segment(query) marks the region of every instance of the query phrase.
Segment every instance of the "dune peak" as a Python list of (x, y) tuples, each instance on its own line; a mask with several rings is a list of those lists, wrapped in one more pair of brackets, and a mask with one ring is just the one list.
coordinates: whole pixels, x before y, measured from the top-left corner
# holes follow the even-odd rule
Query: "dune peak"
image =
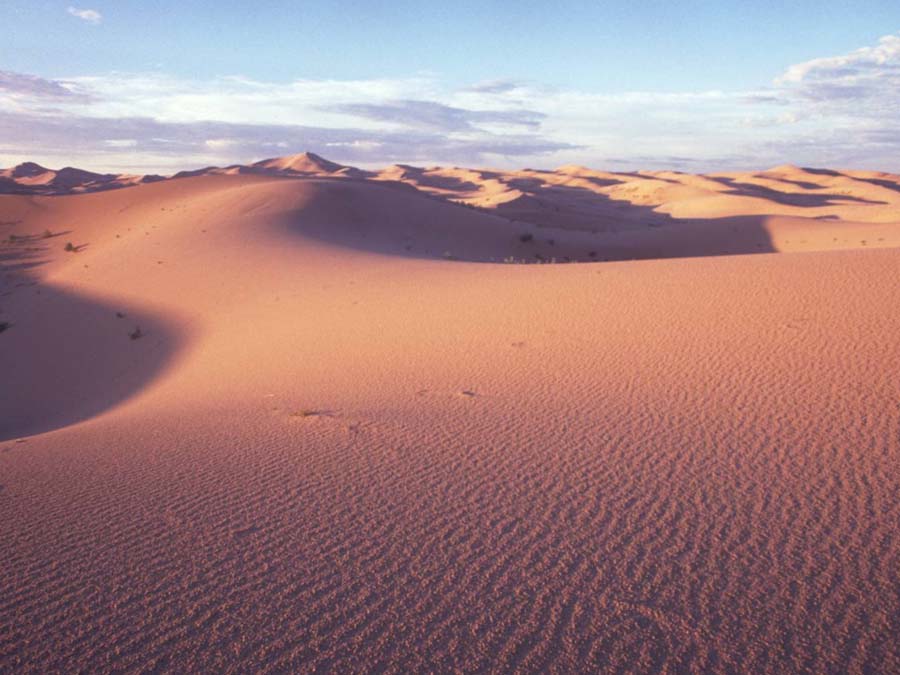
[(10, 177), (14, 178), (31, 177), (45, 173), (51, 170), (34, 162), (23, 162), (9, 170)]
[(300, 173), (334, 173), (349, 167), (330, 161), (310, 151), (297, 154), (267, 159), (256, 162), (251, 166), (263, 169)]

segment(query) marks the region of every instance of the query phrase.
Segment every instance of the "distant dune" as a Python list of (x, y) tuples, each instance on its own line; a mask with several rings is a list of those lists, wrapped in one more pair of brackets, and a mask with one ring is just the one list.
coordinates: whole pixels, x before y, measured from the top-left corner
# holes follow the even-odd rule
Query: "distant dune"
[(900, 176), (784, 166), (752, 173), (606, 172), (572, 166), (549, 171), (397, 167), (367, 172), (306, 154), (164, 178), (106, 175), (23, 163), (0, 176), (0, 426), (0, 672), (662, 672), (845, 673), (900, 672), (900, 377), (900, 312)]
[(139, 184), (163, 180), (162, 175), (99, 174), (70, 167), (57, 170), (48, 169), (32, 162), (26, 162), (10, 169), (0, 170), (0, 194), (35, 194), (56, 195), (89, 192), (127, 187)]
[[(598, 171), (578, 166), (564, 166), (554, 171), (511, 171), (395, 165), (379, 171), (365, 171), (326, 160), (312, 152), (252, 163), (179, 172), (172, 177), (98, 174), (70, 168), (54, 171), (29, 162), (0, 172), (0, 193), (60, 195), (130, 187), (143, 183), (203, 176), (254, 175), (300, 179), (321, 178), (404, 184), (428, 196), (477, 209), (512, 223), (534, 245), (521, 247), (501, 246), (510, 257), (526, 262), (682, 257), (763, 252), (888, 247), (898, 245), (896, 222), (900, 222), (900, 176), (878, 172), (813, 169), (786, 165), (760, 172), (699, 175), (668, 171), (626, 173)], [(477, 242), (473, 248), (464, 243), (463, 259), (497, 259), (496, 246), (481, 251)], [(498, 232), (496, 224), (478, 236), (489, 239)], [(458, 233), (442, 228), (452, 243)]]

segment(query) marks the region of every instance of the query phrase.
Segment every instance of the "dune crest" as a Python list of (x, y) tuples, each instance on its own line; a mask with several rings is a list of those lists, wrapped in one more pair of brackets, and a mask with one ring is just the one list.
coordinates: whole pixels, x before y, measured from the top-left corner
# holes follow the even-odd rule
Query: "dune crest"
[(114, 189), (163, 180), (163, 176), (153, 175), (109, 174), (100, 174), (71, 167), (67, 167), (57, 170), (48, 169), (33, 162), (26, 162), (8, 169), (0, 169), (0, 194), (44, 194), (48, 195), (71, 194)]
[(252, 164), (254, 168), (277, 172), (285, 172), (307, 174), (336, 173), (348, 167), (329, 161), (318, 155), (308, 152), (295, 155), (265, 160)]
[[(199, 176), (252, 174), (296, 178), (325, 178), (400, 182), (438, 198), (492, 211), (505, 218), (540, 225), (592, 231), (614, 231), (713, 218), (763, 216), (842, 220), (852, 222), (888, 223), (900, 221), (900, 176), (879, 172), (829, 170), (783, 165), (757, 172), (698, 175), (671, 171), (608, 172), (569, 164), (553, 171), (477, 169), (396, 165), (374, 172), (336, 163), (309, 151), (293, 155), (262, 160), (251, 164), (180, 171), (168, 180)], [(160, 176), (97, 174), (67, 167), (56, 172), (29, 162), (0, 172), (0, 192), (30, 194), (64, 194), (121, 188), (165, 179)]]

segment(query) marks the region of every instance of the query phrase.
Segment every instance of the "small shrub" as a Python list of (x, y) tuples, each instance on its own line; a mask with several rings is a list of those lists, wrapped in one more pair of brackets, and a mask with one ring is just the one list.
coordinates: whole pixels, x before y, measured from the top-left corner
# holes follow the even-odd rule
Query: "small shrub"
[(0, 322), (0, 333), (1, 333), (7, 330), (12, 325), (8, 322)]
[(67, 242), (64, 248), (65, 252), (77, 252), (77, 248), (70, 242)]
[(519, 236), (519, 240), (524, 243), (525, 243), (529, 242), (533, 240), (533, 235), (530, 233), (524, 233)]
[(53, 233), (48, 229), (46, 229), (43, 233), (42, 237), (45, 239), (48, 239), (53, 237)]
[(139, 326), (136, 326), (134, 331), (130, 332), (129, 336), (131, 340), (136, 340), (144, 336)]

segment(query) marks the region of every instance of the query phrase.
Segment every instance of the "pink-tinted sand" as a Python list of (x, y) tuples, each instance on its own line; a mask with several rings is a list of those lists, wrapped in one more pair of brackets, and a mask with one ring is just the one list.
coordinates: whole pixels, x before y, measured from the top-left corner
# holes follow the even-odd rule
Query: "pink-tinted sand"
[[(365, 174), (304, 156), (93, 194), (0, 196), (0, 373), (0, 672), (614, 672), (891, 673), (900, 669), (900, 181), (886, 174), (778, 169), (744, 175), (612, 174), (568, 166), (551, 173), (400, 167)], [(554, 260), (592, 261), (579, 264), (518, 264)]]

